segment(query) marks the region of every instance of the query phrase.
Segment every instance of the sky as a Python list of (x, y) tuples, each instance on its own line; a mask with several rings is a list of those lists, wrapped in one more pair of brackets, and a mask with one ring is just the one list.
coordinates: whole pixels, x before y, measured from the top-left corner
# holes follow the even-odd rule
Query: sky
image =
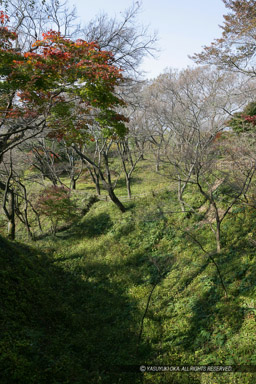
[[(193, 61), (187, 57), (195, 53), (199, 53), (204, 45), (209, 45), (216, 38), (220, 37), (221, 31), (219, 25), (223, 24), (223, 15), (227, 13), (222, 0), (143, 0), (140, 12), (138, 19), (138, 23), (149, 26), (149, 30), (158, 32), (158, 41), (157, 46), (160, 50), (156, 59), (151, 57), (145, 58), (140, 69), (146, 71), (145, 78), (153, 78), (157, 76), (169, 67), (179, 69), (194, 65)], [(118, 17), (120, 13), (132, 5), (132, 0), (92, 0), (88, 2), (85, 0), (70, 0), (70, 4), (76, 5), (78, 15), (81, 19), (81, 21), (86, 23), (100, 13), (104, 12), (113, 17)]]

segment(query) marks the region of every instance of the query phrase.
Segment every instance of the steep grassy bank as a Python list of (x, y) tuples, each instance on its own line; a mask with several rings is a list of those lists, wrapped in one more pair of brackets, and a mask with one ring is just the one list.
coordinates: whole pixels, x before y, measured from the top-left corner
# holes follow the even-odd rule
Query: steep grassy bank
[[(136, 374), (109, 372), (110, 367), (117, 365), (142, 364), (184, 364), (256, 365), (256, 288), (255, 244), (252, 238), (256, 224), (254, 213), (243, 210), (234, 217), (231, 213), (223, 225), (223, 249), (220, 255), (212, 254), (218, 270), (209, 255), (203, 252), (198, 242), (208, 251), (214, 249), (214, 235), (198, 218), (180, 213), (174, 192), (164, 192), (154, 197), (150, 195), (131, 204), (129, 210), (124, 214), (119, 213), (113, 205), (103, 202), (95, 203), (89, 213), (76, 225), (54, 237), (47, 237), (37, 242), (30, 248), (17, 243), (10, 244), (1, 239), (1, 268), (2, 272), (1, 287), (4, 303), (2, 307), (3, 325), (2, 351), (3, 383), (153, 383), (200, 383), (204, 384), (239, 383), (255, 383), (256, 377), (253, 373), (206, 374), (186, 373)], [(222, 282), (228, 294), (226, 298)]]
[[(1, 383), (89, 383), (112, 382), (105, 370), (112, 364), (134, 363), (134, 357), (136, 341), (134, 314), (136, 310), (135, 301), (128, 298), (124, 288), (116, 282), (104, 281), (104, 285), (97, 277), (95, 282), (86, 277), (86, 266), (79, 266), (79, 262), (74, 258), (70, 260), (73, 267), (69, 272), (64, 259), (54, 262), (50, 252), (40, 252), (19, 244), (12, 245), (1, 239), (1, 295), (2, 299), (1, 312)], [(104, 275), (107, 271), (100, 262), (96, 267), (96, 275)], [(134, 383), (133, 375), (127, 375), (124, 380), (128, 383)], [(79, 268), (80, 272), (75, 272), (75, 268)]]

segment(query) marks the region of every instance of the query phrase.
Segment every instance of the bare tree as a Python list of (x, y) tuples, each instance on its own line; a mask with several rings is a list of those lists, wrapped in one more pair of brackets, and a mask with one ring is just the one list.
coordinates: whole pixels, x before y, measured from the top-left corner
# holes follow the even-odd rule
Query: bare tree
[(60, 157), (56, 150), (56, 145), (55, 141), (51, 140), (47, 140), (44, 138), (40, 138), (28, 144), (27, 149), (29, 149), (32, 156), (30, 158), (31, 164), (34, 168), (38, 170), (42, 176), (43, 180), (46, 178), (55, 186), (59, 183), (61, 184), (60, 174), (62, 173), (62, 169), (59, 169), (58, 164), (58, 159), (60, 162)]
[(255, 14), (256, 0), (223, 0), (228, 12), (224, 17), (224, 22), (222, 26), (222, 37), (214, 40), (210, 46), (205, 46), (202, 52), (191, 57), (198, 63), (203, 64), (210, 64), (226, 70), (245, 74), (250, 77), (256, 77), (255, 60), (256, 47), (255, 42)]
[(100, 181), (101, 181), (99, 170), (101, 169), (102, 165), (102, 153), (106, 144), (106, 138), (102, 137), (97, 130), (91, 133), (93, 134), (91, 141), (90, 141), (83, 146), (83, 148), (82, 153), (86, 153), (87, 157), (89, 157), (93, 162), (96, 166), (96, 167), (91, 164), (90, 162), (86, 161), (84, 161), (85, 166), (87, 169), (90, 175), (91, 179), (95, 186), (97, 195), (100, 196), (101, 194), (101, 185)]
[(76, 36), (80, 28), (75, 7), (70, 7), (67, 1), (51, 0), (37, 0), (33, 1), (23, 0), (8, 0), (8, 2), (2, 1), (6, 11), (10, 18), (10, 24), (12, 25), (12, 29), (18, 34), (18, 38), (16, 41), (16, 48), (21, 51), (26, 51), (33, 50), (32, 45), (36, 40), (41, 40), (42, 34), (50, 30), (58, 31), (64, 36), (69, 38)]
[(111, 18), (105, 13), (98, 15), (83, 28), (85, 39), (89, 41), (97, 41), (102, 49), (109, 50), (113, 53), (115, 63), (122, 68), (126, 75), (133, 78), (140, 74), (139, 66), (146, 55), (152, 55), (156, 50), (156, 46), (157, 37), (156, 33), (150, 34), (148, 26), (144, 27), (138, 20), (138, 16), (142, 5), (140, 1), (132, 4), (129, 8), (122, 12), (120, 18)]
[(70, 184), (70, 189), (75, 191), (77, 183), (83, 171), (83, 163), (72, 147), (68, 146), (66, 142), (64, 141), (63, 141), (59, 144), (64, 146), (64, 151), (60, 149), (60, 153), (65, 156), (63, 160), (67, 160), (67, 164), (65, 167), (65, 171), (69, 172)]
[[(233, 74), (227, 74), (212, 70), (208, 66), (195, 69), (189, 69), (179, 72), (171, 70), (159, 76), (149, 87), (149, 99), (147, 111), (148, 121), (155, 121), (155, 126), (159, 126), (160, 138), (157, 142), (153, 135), (153, 139), (158, 143), (156, 156), (159, 164), (159, 157), (162, 163), (170, 167), (172, 176), (178, 183), (178, 196), (183, 212), (186, 204), (183, 198), (184, 193), (189, 181), (195, 172), (198, 152), (207, 147), (219, 132), (223, 131), (226, 127), (228, 118), (233, 112), (242, 108), (248, 100), (253, 99), (254, 89), (254, 83), (246, 82), (244, 77), (238, 77)], [(161, 172), (166, 175), (166, 171)]]
[(141, 152), (133, 151), (133, 153), (132, 153), (129, 142), (129, 138), (124, 138), (126, 139), (120, 140), (117, 143), (118, 152), (120, 156), (123, 169), (125, 176), (127, 190), (128, 198), (130, 199), (132, 195), (131, 192), (131, 183), (132, 175), (138, 163), (141, 159), (142, 158), (142, 154)]
[(118, 208), (121, 212), (125, 212), (126, 209), (120, 200), (119, 200), (114, 191), (116, 185), (117, 179), (113, 182), (111, 174), (110, 164), (109, 160), (109, 155), (111, 147), (113, 143), (112, 139), (109, 140), (105, 139), (102, 147), (101, 148), (102, 164), (97, 163), (85, 153), (81, 152), (77, 146), (73, 145), (73, 147), (77, 153), (81, 156), (81, 158), (98, 172), (100, 179), (110, 198), (113, 202)]
[[(244, 81), (246, 77), (212, 70), (208, 66), (195, 69), (188, 69), (180, 72), (170, 71), (161, 75), (154, 81), (149, 84), (147, 92), (144, 91), (146, 107), (145, 114), (149, 123), (148, 131), (149, 137), (157, 149), (156, 156), (157, 163), (161, 161), (160, 173), (177, 183), (178, 198), (182, 211), (186, 211), (186, 207), (197, 215), (201, 215), (200, 206), (191, 206), (184, 197), (184, 193), (190, 185), (194, 186), (193, 191), (203, 197), (204, 204), (208, 205), (208, 209), (203, 213), (204, 217), (203, 223), (210, 226), (216, 239), (216, 250), (220, 253), (221, 245), (221, 224), (232, 208), (249, 189), (255, 172), (253, 155), (247, 156), (245, 147), (241, 148), (238, 158), (227, 154), (238, 153), (230, 141), (217, 145), (218, 139), (227, 126), (227, 121), (234, 112), (241, 109), (250, 100), (254, 97), (254, 82)], [(244, 160), (243, 172), (238, 170)], [(231, 195), (227, 197), (226, 190), (230, 191)], [(212, 217), (208, 218), (211, 210)], [(237, 138), (232, 139), (237, 143)], [(227, 201), (223, 202), (226, 195)], [(159, 131), (158, 140), (156, 135)]]
[(239, 204), (241, 197), (247, 194), (251, 185), (256, 169), (256, 159), (254, 151), (248, 151), (248, 146), (241, 145), (239, 137), (229, 137), (224, 139), (212, 140), (202, 152), (198, 154), (194, 177), (189, 182), (197, 186), (200, 193), (209, 204), (207, 212), (209, 214), (212, 209), (215, 226), (210, 225), (215, 235), (216, 243), (216, 249), (218, 253), (221, 251), (221, 226), (225, 218), (235, 204)]
[(16, 148), (6, 154), (0, 167), (0, 175), (2, 182), (0, 182), (0, 188), (3, 192), (2, 197), (2, 205), (4, 213), (7, 219), (7, 231), (8, 237), (14, 240), (16, 235), (16, 218), (24, 225), (27, 231), (28, 237), (30, 240), (34, 240), (33, 227), (35, 221), (36, 221), (42, 233), (42, 228), (39, 215), (35, 208), (33, 201), (34, 199), (34, 194), (33, 189), (28, 192), (28, 183), (35, 185), (36, 180), (35, 175), (30, 173), (26, 176), (27, 171), (29, 171), (31, 167), (30, 162), (27, 162), (26, 154), (18, 148)]

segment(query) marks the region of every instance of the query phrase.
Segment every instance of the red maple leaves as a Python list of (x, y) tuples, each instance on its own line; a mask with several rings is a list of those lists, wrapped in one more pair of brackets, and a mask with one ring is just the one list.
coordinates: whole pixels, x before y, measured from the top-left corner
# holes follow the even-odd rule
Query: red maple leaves
[[(5, 27), (0, 27), (0, 34), (6, 33), (4, 45), (0, 45), (0, 54), (4, 55), (9, 68), (5, 75), (5, 81), (12, 86), (17, 96), (17, 102), (4, 118), (14, 119), (20, 117), (34, 119), (38, 116), (45, 116), (48, 127), (53, 129), (53, 133), (59, 138), (68, 135), (73, 138), (81, 139), (82, 132), (87, 130), (87, 124), (91, 124), (93, 111), (98, 125), (111, 128), (125, 131), (124, 123), (126, 118), (114, 111), (113, 107), (125, 105), (114, 93), (115, 86), (122, 80), (121, 70), (114, 65), (112, 52), (102, 51), (96, 42), (88, 42), (81, 39), (73, 41), (64, 37), (58, 32), (50, 30), (42, 35), (42, 40), (36, 41), (29, 52), (16, 52), (12, 49), (11, 40), (17, 37)], [(9, 18), (1, 11), (0, 16), (0, 23), (4, 24)]]

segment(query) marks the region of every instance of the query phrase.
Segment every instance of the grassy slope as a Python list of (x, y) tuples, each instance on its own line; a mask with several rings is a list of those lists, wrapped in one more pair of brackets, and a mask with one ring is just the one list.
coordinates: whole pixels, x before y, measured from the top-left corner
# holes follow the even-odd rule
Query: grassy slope
[[(225, 298), (218, 273), (214, 265), (191, 238), (185, 236), (183, 228), (189, 228), (208, 250), (214, 248), (214, 240), (208, 228), (201, 227), (194, 217), (189, 218), (182, 214), (169, 212), (179, 210), (174, 192), (163, 192), (155, 197), (150, 195), (131, 204), (129, 210), (124, 214), (119, 213), (111, 203), (99, 202), (94, 205), (89, 213), (75, 226), (53, 238), (48, 237), (37, 242), (32, 248), (16, 243), (10, 244), (1, 239), (1, 287), (3, 302), (1, 309), (3, 319), (2, 358), (1, 363), (4, 368), (2, 383), (73, 383), (200, 383), (204, 384), (237, 383), (255, 383), (256, 374), (243, 373), (229, 374), (199, 374), (179, 373), (134, 375), (127, 373), (109, 372), (109, 367), (114, 365), (147, 363), (170, 364), (183, 364), (256, 365), (256, 325), (255, 321), (256, 293), (255, 285), (256, 279), (255, 246), (250, 240), (256, 224), (253, 213), (242, 212), (228, 218), (224, 224), (224, 247), (222, 253), (215, 258), (221, 270), (229, 296)], [(142, 319), (150, 292), (155, 285), (144, 322), (141, 340), (137, 348)], [(187, 196), (193, 205), (193, 194)]]

